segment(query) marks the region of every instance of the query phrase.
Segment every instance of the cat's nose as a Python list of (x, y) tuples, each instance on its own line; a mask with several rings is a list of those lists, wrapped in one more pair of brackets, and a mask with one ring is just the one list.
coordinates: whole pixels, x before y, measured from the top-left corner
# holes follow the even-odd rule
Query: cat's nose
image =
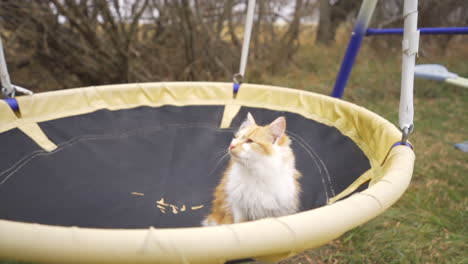
[(232, 149), (236, 147), (234, 146), (236, 145), (232, 144), (230, 146), (229, 144), (229, 149)]

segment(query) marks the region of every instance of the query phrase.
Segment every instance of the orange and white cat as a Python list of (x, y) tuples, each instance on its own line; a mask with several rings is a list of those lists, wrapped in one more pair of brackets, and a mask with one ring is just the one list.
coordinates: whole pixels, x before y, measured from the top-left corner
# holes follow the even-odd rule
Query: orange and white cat
[(228, 150), (231, 158), (219, 185), (215, 189), (211, 212), (202, 223), (204, 226), (236, 223), (270, 217), (277, 217), (295, 213), (299, 210), (299, 200), (300, 186), (298, 181), (300, 174), (295, 167), (295, 158), (290, 146), (290, 140), (286, 133), (286, 121), (284, 117), (279, 117), (270, 124), (265, 126), (258, 126), (253, 117), (249, 112), (246, 119), (242, 124), (231, 143)]

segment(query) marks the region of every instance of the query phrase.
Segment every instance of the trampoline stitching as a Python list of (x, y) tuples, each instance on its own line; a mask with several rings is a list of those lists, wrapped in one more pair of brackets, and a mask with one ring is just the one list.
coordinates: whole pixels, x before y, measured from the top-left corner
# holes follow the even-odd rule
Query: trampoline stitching
[[(328, 200), (329, 198), (327, 187), (325, 181), (325, 177), (324, 179), (322, 171), (317, 161), (317, 159), (307, 147), (304, 143), (298, 140), (295, 141), (306, 151), (306, 152), (312, 159), (314, 162), (318, 170), (321, 177), (322, 183), (324, 187), (325, 191), (325, 194), (327, 198)], [(295, 137), (291, 135), (292, 138), (295, 139)]]
[(233, 229), (231, 225), (223, 225), (221, 226), (229, 230), (233, 235), (235, 239), (237, 245), (239, 246), (241, 245), (241, 241), (238, 235), (234, 229)]
[[(9, 174), (0, 182), (0, 186), (4, 184), (9, 178), (26, 164), (31, 160), (36, 157), (39, 156), (43, 156), (47, 154), (46, 152), (40, 151), (42, 152), (37, 152), (33, 155), (32, 155), (25, 160), (15, 169)], [(12, 170), (15, 167), (13, 166), (9, 168), (4, 172)]]
[(156, 235), (153, 235), (155, 228), (152, 226), (150, 226), (147, 231), (142, 245), (140, 250), (138, 252), (141, 254), (146, 254), (150, 246), (150, 242), (156, 242), (153, 244), (157, 244), (157, 245), (161, 250), (166, 251), (165, 247), (164, 246), (161, 242)]
[(54, 154), (62, 150), (67, 147), (83, 141), (98, 140), (118, 138), (127, 138), (134, 135), (138, 134), (140, 132), (154, 132), (162, 130), (167, 127), (178, 127), (182, 128), (197, 127), (203, 127), (213, 129), (220, 131), (230, 131), (225, 129), (221, 129), (214, 125), (207, 123), (192, 123), (190, 124), (172, 124), (165, 126), (155, 126), (130, 130), (120, 133), (96, 135), (85, 135), (74, 137), (63, 143), (59, 145), (58, 144), (56, 149), (50, 152), (47, 152), (43, 150), (38, 150), (26, 155), (17, 162), (7, 169), (0, 173), (0, 176), (12, 170), (0, 183), (0, 187), (13, 175), (22, 168), (30, 161), (35, 158), (39, 156), (46, 156)]
[[(311, 146), (300, 136), (292, 132), (288, 131), (287, 133), (294, 139), (296, 139), (296, 142), (300, 144), (306, 151), (308, 155), (312, 158), (318, 169), (322, 179), (322, 184), (324, 185), (325, 193), (325, 194), (328, 200), (330, 197), (328, 193), (327, 185), (325, 181), (328, 180), (328, 186), (333, 196), (335, 196), (335, 192), (331, 182), (330, 176), (325, 164), (318, 154), (314, 151), (312, 146)], [(324, 177), (324, 173), (323, 172), (325, 172), (326, 177)], [(323, 171), (322, 170), (323, 167)]]
[(393, 183), (386, 179), (381, 179), (377, 182), (384, 182), (389, 184), (393, 184)]
[(374, 199), (378, 204), (381, 209), (385, 208), (384, 207), (378, 198), (371, 194), (367, 193), (359, 192), (360, 193), (356, 193), (358, 194), (370, 197)]
[[(333, 187), (332, 180), (331, 178), (328, 170), (327, 167), (323, 161), (311, 145), (307, 143), (308, 142), (301, 137), (301, 136), (294, 133), (292, 133), (296, 135), (297, 139), (300, 139), (305, 145), (309, 147), (310, 151), (315, 155), (321, 164), (324, 170), (327, 177), (332, 195), (334, 196), (336, 195)], [(289, 131), (288, 133), (290, 133)]]
[(38, 153), (44, 152), (44, 150), (37, 150), (32, 152), (28, 154), (27, 154), (19, 160), (9, 168), (5, 169), (4, 171), (0, 173), (0, 177), (7, 172), (12, 169), (16, 166), (17, 166), (30, 156), (33, 155), (37, 154)]
[(293, 246), (290, 251), (289, 254), (289, 256), (294, 255), (292, 254), (296, 253), (296, 248), (298, 243), (297, 235), (293, 228), (292, 229), (289, 225), (278, 218), (276, 217), (272, 218), (271, 219), (279, 223), (286, 228), (291, 235), (292, 237), (293, 242)]
[(173, 238), (170, 236), (168, 240), (170, 243), (170, 245), (175, 252), (176, 252), (179, 257), (181, 262), (178, 262), (184, 264), (189, 264), (189, 262), (183, 250), (184, 249), (179, 248), (177, 242), (174, 242)]

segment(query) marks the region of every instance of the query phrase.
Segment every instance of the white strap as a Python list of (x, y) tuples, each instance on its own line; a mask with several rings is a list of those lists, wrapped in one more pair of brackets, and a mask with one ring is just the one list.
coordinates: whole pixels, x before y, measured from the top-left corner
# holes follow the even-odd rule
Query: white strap
[(249, 47), (254, 17), (254, 12), (255, 8), (256, 0), (250, 0), (248, 1), (247, 12), (244, 34), (242, 50), (240, 63), (240, 67), (238, 75), (240, 75), (241, 81), (245, 74), (248, 56), (249, 51)]
[(413, 95), (415, 60), (417, 55), (419, 43), (419, 32), (417, 29), (417, 8), (418, 0), (405, 0), (403, 13), (404, 19), (404, 32), (402, 46), (402, 69), (401, 88), (399, 114), (399, 125), (404, 134), (404, 139), (413, 130), (414, 114)]

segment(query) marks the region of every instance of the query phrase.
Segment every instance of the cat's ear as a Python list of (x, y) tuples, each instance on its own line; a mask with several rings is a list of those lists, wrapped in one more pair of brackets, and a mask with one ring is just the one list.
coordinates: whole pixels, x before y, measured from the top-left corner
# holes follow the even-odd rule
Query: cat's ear
[(249, 112), (248, 112), (246, 120), (248, 120), (250, 123), (250, 125), (256, 125), (256, 123), (251, 113)]
[(256, 125), (255, 121), (251, 113), (249, 112), (247, 115), (247, 117), (243, 123), (241, 125), (239, 129), (240, 130), (241, 130), (247, 127), (254, 125)]
[(273, 121), (269, 126), (270, 133), (272, 134), (275, 143), (285, 134), (286, 126), (286, 119), (283, 117), (279, 117)]

